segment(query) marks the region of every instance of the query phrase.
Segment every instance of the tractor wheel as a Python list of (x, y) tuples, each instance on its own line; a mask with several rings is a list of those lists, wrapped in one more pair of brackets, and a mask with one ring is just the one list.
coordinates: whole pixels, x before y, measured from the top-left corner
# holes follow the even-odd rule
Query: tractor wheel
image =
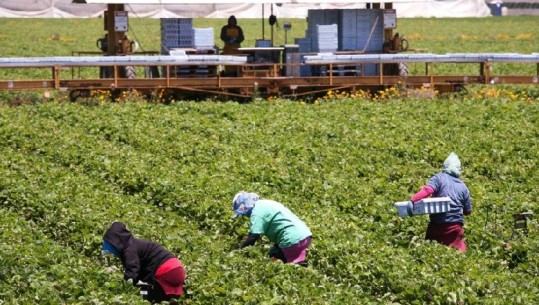
[(397, 75), (402, 76), (408, 76), (408, 67), (406, 63), (399, 63), (398, 66), (399, 72), (398, 70), (399, 74)]
[(130, 79), (135, 79), (136, 77), (135, 68), (132, 66), (125, 66), (125, 71), (124, 69), (125, 74), (125, 78)]
[(82, 98), (89, 97), (90, 95), (90, 91), (88, 90), (80, 89), (77, 89), (69, 91), (69, 97), (71, 102), (76, 102), (78, 98)]

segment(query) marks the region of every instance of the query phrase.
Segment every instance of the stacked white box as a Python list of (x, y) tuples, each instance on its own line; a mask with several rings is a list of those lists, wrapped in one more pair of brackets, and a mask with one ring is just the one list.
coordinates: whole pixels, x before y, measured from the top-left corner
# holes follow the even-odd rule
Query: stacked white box
[(212, 28), (194, 28), (194, 47), (197, 48), (210, 48), (214, 46), (214, 29)]
[(415, 203), (411, 203), (410, 201), (397, 202), (393, 205), (398, 209), (399, 215), (404, 217), (425, 214), (432, 214), (445, 213), (450, 211), (451, 207), (451, 199), (448, 197), (438, 197), (436, 198), (426, 198), (419, 201)]
[(315, 51), (322, 52), (335, 52), (338, 48), (338, 28), (337, 24), (332, 24), (330, 25), (317, 25), (317, 50)]

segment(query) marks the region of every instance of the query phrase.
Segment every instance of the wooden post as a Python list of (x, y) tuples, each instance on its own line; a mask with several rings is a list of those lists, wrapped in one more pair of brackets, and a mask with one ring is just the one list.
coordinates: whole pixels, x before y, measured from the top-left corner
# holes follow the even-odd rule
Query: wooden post
[(434, 89), (434, 64), (432, 63), (430, 63), (430, 70), (429, 68), (430, 80), (431, 88)]
[(56, 65), (53, 68), (53, 73), (54, 87), (55, 89), (59, 89), (60, 85), (59, 77), (59, 73), (60, 67)]
[(490, 78), (490, 68), (491, 66), (489, 62), (485, 62), (484, 65), (484, 71), (485, 81), (484, 79), (485, 84), (489, 84)]
[(117, 88), (118, 88), (118, 80), (119, 76), (118, 71), (118, 66), (116, 65), (115, 64), (113, 68), (114, 74), (113, 72), (114, 78), (114, 87)]
[(167, 88), (170, 87), (170, 65), (166, 65), (165, 67), (166, 73), (166, 80)]
[(333, 85), (333, 65), (331, 62), (329, 65), (329, 73), (330, 85)]

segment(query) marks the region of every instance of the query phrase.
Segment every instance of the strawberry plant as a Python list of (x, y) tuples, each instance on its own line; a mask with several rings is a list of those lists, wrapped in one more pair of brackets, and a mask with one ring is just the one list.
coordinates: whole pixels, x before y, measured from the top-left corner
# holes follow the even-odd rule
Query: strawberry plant
[[(107, 226), (114, 220), (124, 221), (136, 236), (158, 241), (180, 257), (187, 271), (185, 304), (287, 304), (304, 302), (311, 304), (383, 304), (536, 303), (538, 294), (537, 219), (530, 219), (528, 236), (518, 230), (513, 236), (513, 214), (529, 210), (537, 215), (537, 103), (505, 98), (424, 100), (401, 98), (376, 104), (366, 99), (345, 98), (309, 104), (279, 100), (246, 104), (203, 102), (182, 102), (165, 105), (132, 102), (86, 106), (78, 103), (52, 102), (17, 106), (0, 106), (0, 200), (2, 237), (0, 264), (4, 272), (0, 279), (0, 300), (7, 304), (37, 302), (44, 304), (145, 304), (135, 289), (122, 281), (120, 261), (100, 257), (101, 238)], [(474, 211), (465, 224), (468, 252), (463, 255), (450, 248), (424, 240), (427, 217), (399, 218), (392, 203), (407, 199), (437, 172), (449, 151), (456, 151), (463, 162), (463, 178), (471, 189)], [(264, 239), (249, 249), (238, 250), (236, 246), (248, 232), (248, 219), (231, 220), (231, 197), (239, 190), (252, 191), (285, 204), (308, 224), (315, 236), (308, 255), (309, 269), (272, 262), (266, 255), (271, 244)]]

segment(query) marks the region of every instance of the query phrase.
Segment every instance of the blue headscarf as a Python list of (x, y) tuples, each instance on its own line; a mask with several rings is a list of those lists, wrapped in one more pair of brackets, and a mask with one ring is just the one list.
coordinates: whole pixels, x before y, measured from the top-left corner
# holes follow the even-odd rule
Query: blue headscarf
[(120, 254), (117, 248), (112, 245), (112, 244), (107, 241), (103, 241), (103, 245), (102, 246), (104, 251), (108, 252), (114, 255), (115, 256), (119, 257), (120, 255)]
[(250, 193), (242, 191), (236, 194), (232, 202), (232, 204), (234, 211), (234, 218), (240, 216), (249, 216), (252, 212), (253, 207), (254, 209), (255, 202), (259, 200), (258, 194), (254, 193)]

